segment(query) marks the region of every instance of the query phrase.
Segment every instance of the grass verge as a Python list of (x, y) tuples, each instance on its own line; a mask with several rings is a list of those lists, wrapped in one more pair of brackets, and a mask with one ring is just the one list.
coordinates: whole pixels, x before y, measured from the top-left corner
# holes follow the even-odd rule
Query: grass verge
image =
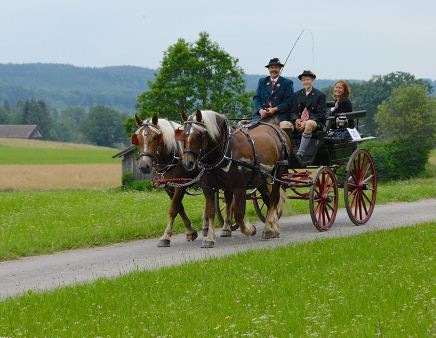
[(422, 225), (364, 234), (352, 237), (322, 240), (274, 249), (248, 252), (221, 259), (213, 259), (155, 271), (137, 272), (112, 280), (103, 279), (94, 283), (64, 288), (41, 294), (30, 294), (0, 302), (0, 334), (4, 336), (64, 336), (68, 337), (95, 336), (202, 336), (253, 336), (257, 337), (280, 336), (364, 337), (370, 336), (405, 337), (421, 337), (434, 335), (435, 301), (435, 270), (434, 249), (436, 222)]
[[(118, 190), (99, 191), (79, 190), (59, 191), (9, 192), (0, 192), (0, 260), (83, 247), (89, 247), (143, 238), (159, 237), (165, 229), (169, 200), (165, 192), (122, 192)], [(377, 204), (402, 201), (415, 201), (421, 199), (436, 198), (436, 177), (395, 182), (379, 186)], [(200, 229), (204, 202), (202, 196), (187, 196), (184, 200), (185, 209), (195, 228)], [(308, 201), (286, 201), (286, 215), (309, 213)], [(258, 222), (250, 202), (247, 209), (247, 217), (253, 222)], [(179, 233), (184, 231), (181, 221), (177, 218), (174, 232)]]

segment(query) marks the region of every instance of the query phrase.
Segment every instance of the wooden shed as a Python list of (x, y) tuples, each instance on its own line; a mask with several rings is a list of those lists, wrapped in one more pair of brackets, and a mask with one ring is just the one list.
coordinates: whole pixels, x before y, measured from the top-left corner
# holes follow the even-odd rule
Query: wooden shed
[(13, 138), (36, 139), (42, 139), (42, 134), (40, 130), (37, 125), (4, 125), (0, 124), (0, 138)]
[(152, 180), (154, 176), (153, 173), (149, 174), (145, 174), (141, 172), (139, 168), (137, 158), (136, 160), (137, 151), (136, 146), (132, 146), (127, 148), (112, 156), (112, 158), (122, 158), (122, 172), (123, 176), (126, 174), (131, 173), (135, 180)]

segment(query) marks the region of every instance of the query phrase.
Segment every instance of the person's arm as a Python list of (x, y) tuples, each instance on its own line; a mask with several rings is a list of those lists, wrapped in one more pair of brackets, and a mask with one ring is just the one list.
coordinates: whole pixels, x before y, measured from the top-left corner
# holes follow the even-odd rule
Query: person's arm
[(283, 102), (278, 105), (277, 107), (279, 112), (283, 112), (288, 111), (291, 109), (292, 102), (294, 95), (293, 83), (291, 80), (287, 80), (289, 81), (286, 81), (287, 85), (285, 89), (284, 97), (283, 98)]
[(318, 121), (321, 122), (325, 122), (328, 115), (327, 111), (326, 100), (326, 95), (323, 93), (319, 91), (319, 94), (317, 100), (317, 107), (315, 115), (316, 115)]
[(297, 94), (296, 94), (291, 98), (289, 107), (290, 115), (290, 120), (294, 126), (297, 119), (299, 119), (298, 104)]
[(254, 119), (260, 119), (261, 116), (260, 115), (259, 110), (263, 108), (262, 105), (261, 99), (261, 95), (262, 79), (260, 79), (254, 96), (253, 97), (253, 103), (254, 107), (253, 116)]

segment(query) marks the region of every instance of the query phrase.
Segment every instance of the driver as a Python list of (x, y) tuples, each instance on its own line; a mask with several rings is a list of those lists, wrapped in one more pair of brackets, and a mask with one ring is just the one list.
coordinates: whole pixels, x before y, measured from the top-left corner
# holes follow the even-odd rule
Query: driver
[(268, 68), (269, 76), (260, 79), (253, 99), (254, 108), (253, 121), (255, 122), (262, 119), (274, 118), (278, 124), (279, 121), (290, 120), (289, 109), (294, 92), (292, 81), (281, 76), (280, 75), (280, 71), (283, 65), (278, 58), (272, 58), (265, 67)]

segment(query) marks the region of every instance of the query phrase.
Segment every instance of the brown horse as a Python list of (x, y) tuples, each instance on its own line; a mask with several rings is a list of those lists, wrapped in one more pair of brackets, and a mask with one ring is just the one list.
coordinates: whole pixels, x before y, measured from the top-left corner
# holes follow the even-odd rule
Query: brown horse
[(206, 198), (206, 207), (205, 214), (207, 218), (209, 227), (207, 237), (203, 239), (202, 247), (208, 248), (213, 247), (215, 242), (214, 209), (214, 190), (219, 189), (233, 192), (234, 214), (236, 224), (245, 235), (251, 236), (256, 233), (255, 227), (244, 222), (246, 202), (246, 188), (251, 187), (256, 187), (267, 201), (268, 209), (262, 239), (279, 237), (278, 221), (280, 196), (280, 183), (274, 177), (279, 177), (286, 167), (279, 165), (281, 161), (287, 161), (291, 148), (291, 141), (285, 132), (276, 126), (270, 124), (262, 123), (251, 129), (232, 129), (226, 117), (213, 111), (198, 111), (186, 120), (183, 130), (176, 131), (176, 138), (183, 139), (184, 147), (182, 159), (183, 166), (189, 171), (195, 170), (198, 166), (205, 171), (199, 183)]
[[(132, 144), (135, 144), (140, 152), (139, 167), (143, 173), (150, 173), (153, 169), (164, 178), (196, 177), (196, 173), (185, 170), (181, 163), (180, 158), (182, 151), (180, 143), (175, 140), (175, 129), (181, 127), (179, 124), (165, 119), (158, 119), (157, 115), (154, 115), (151, 121), (143, 121), (135, 114), (135, 120), (138, 128), (132, 136)], [(198, 236), (197, 231), (193, 229), (192, 224), (185, 212), (182, 200), (186, 192), (187, 187), (180, 187), (172, 188), (168, 187), (165, 189), (171, 200), (168, 222), (164, 233), (158, 243), (158, 247), (169, 247), (175, 218), (179, 214), (185, 226), (186, 237), (187, 241), (194, 241)], [(206, 227), (206, 223), (204, 223), (204, 228)]]

